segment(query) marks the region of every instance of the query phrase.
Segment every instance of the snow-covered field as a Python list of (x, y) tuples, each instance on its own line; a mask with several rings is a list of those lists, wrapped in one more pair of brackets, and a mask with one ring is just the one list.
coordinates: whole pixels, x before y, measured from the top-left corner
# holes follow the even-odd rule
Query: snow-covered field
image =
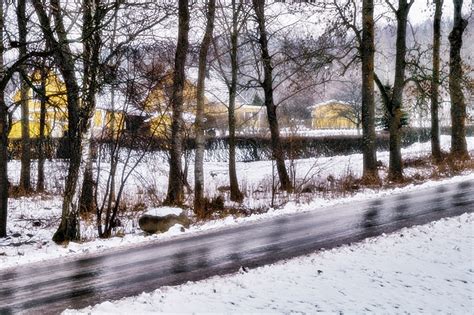
[(359, 243), (313, 254), (266, 266), (229, 275), (171, 287), (163, 287), (153, 292), (112, 302), (107, 302), (78, 311), (68, 310), (62, 314), (144, 314), (167, 313), (312, 313), (320, 312), (365, 314), (370, 313), (470, 314), (474, 308), (474, 214), (465, 214), (459, 217), (445, 219), (425, 225), (402, 230), (392, 234), (369, 239)]
[[(82, 228), (81, 232), (85, 242), (58, 246), (50, 240), (59, 222), (61, 203), (60, 196), (46, 195), (24, 198), (10, 199), (9, 204), (8, 238), (0, 240), (0, 269), (27, 263), (87, 253), (98, 252), (119, 246), (128, 246), (148, 241), (166, 239), (182, 233), (180, 228), (176, 227), (163, 234), (147, 236), (137, 227), (137, 218), (143, 212), (130, 212), (120, 218), (123, 226), (114, 230), (117, 236), (110, 239), (97, 239), (93, 219), (81, 222)], [(304, 211), (317, 211), (328, 206), (384, 196), (447, 183), (452, 183), (474, 178), (474, 174), (467, 174), (440, 181), (429, 181), (423, 184), (410, 185), (393, 189), (377, 190), (365, 188), (343, 198), (329, 198), (330, 196), (308, 195), (303, 198), (291, 200), (278, 207), (268, 209), (268, 196), (259, 192), (260, 187), (265, 187), (271, 180), (272, 166), (270, 161), (238, 163), (238, 173), (241, 180), (248, 187), (252, 187), (252, 194), (246, 197), (246, 202), (243, 206), (252, 209), (265, 206), (268, 212), (245, 217), (235, 216), (192, 224), (184, 233), (193, 233), (205, 230), (222, 228), (230, 225), (243, 224), (249, 221), (260, 220), (273, 216)], [(312, 159), (296, 160), (297, 177), (313, 176), (320, 180), (325, 180), (330, 174), (336, 178), (350, 173), (359, 176), (362, 168), (362, 157), (359, 153), (347, 156), (340, 156)], [(136, 171), (140, 173), (131, 180), (127, 187), (128, 193), (126, 197), (138, 201), (144, 199), (139, 192), (148, 190), (142, 186), (145, 180), (154, 183), (156, 190), (166, 189), (166, 164), (144, 163)], [(227, 163), (206, 163), (206, 188), (215, 193), (218, 186), (227, 185)], [(429, 143), (419, 143), (403, 150), (404, 157), (416, 157), (428, 153), (430, 149)], [(386, 166), (388, 163), (388, 152), (379, 152), (378, 157)], [(407, 175), (428, 171), (425, 169), (409, 168), (405, 170)], [(447, 150), (449, 146), (449, 137), (442, 136), (443, 148)], [(468, 140), (469, 150), (474, 151), (474, 137), (470, 137)], [(15, 161), (9, 165), (15, 175), (19, 164)], [(50, 182), (56, 183), (55, 177), (61, 171), (51, 172)], [(58, 165), (51, 163), (47, 165), (50, 171), (55, 170)], [(149, 210), (154, 208), (154, 204), (148, 204)], [(381, 169), (381, 176), (384, 176), (385, 169)], [(18, 178), (12, 178), (13, 183)]]
[(315, 137), (326, 136), (349, 135), (361, 135), (362, 130), (352, 129), (322, 129), (302, 128), (301, 127), (293, 131), (291, 128), (282, 128), (281, 135), (290, 136), (296, 136), (294, 135), (300, 136)]

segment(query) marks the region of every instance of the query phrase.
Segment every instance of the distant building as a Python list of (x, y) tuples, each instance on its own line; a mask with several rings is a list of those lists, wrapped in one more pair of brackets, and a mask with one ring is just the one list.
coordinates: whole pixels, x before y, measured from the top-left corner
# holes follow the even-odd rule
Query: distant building
[[(267, 130), (268, 124), (266, 116), (266, 109), (264, 106), (245, 104), (238, 102), (236, 106), (234, 114), (237, 134), (242, 134), (240, 135), (260, 133)], [(215, 129), (225, 133), (228, 131), (228, 109), (227, 105), (216, 103), (208, 103), (206, 107), (206, 129)]]
[(268, 124), (266, 116), (266, 109), (264, 106), (256, 105), (251, 105), (245, 104), (237, 107), (235, 113), (236, 123), (242, 131), (252, 132), (260, 132), (263, 128), (267, 128)]
[[(65, 85), (53, 71), (48, 71), (44, 84), (44, 92), (42, 86), (40, 73), (36, 72), (32, 74), (31, 78), (34, 88), (29, 88), (27, 101), (29, 112), (29, 133), (30, 138), (38, 138), (40, 134), (41, 101), (44, 95), (46, 100), (45, 107), (45, 137), (59, 138), (66, 134), (68, 127), (67, 104), (66, 89)], [(124, 113), (120, 110), (112, 110), (99, 101), (91, 122), (92, 132), (93, 136), (98, 137), (103, 136), (112, 130), (116, 131), (123, 129), (125, 120)], [(9, 134), (9, 139), (20, 139), (22, 134), (21, 109), (19, 106), (13, 115), (13, 121), (11, 130)], [(14, 95), (14, 101), (18, 104), (21, 100), (21, 94), (18, 90)]]
[[(167, 137), (171, 135), (172, 114), (171, 101), (172, 91), (173, 85), (172, 74), (170, 71), (155, 85), (146, 97), (143, 104), (142, 114), (147, 117), (145, 121), (148, 125), (148, 130), (151, 135), (157, 137)], [(197, 101), (196, 100), (197, 87), (190, 80), (186, 80), (184, 85), (183, 96), (183, 119), (187, 132), (191, 132), (195, 119)]]
[[(29, 130), (31, 138), (39, 137), (40, 131), (40, 122), (41, 104), (42, 94), (46, 95), (47, 103), (45, 117), (45, 136), (57, 137), (61, 137), (67, 128), (67, 110), (66, 106), (67, 102), (65, 93), (66, 89), (64, 85), (53, 72), (49, 72), (46, 76), (44, 92), (41, 83), (40, 73), (36, 72), (32, 76), (31, 80), (34, 87), (29, 89), (27, 102), (29, 113)], [(14, 139), (21, 138), (22, 134), (21, 113), (21, 109), (19, 105), (13, 115), (12, 127), (9, 136), (10, 139)], [(21, 100), (21, 94), (19, 89), (14, 95), (14, 102), (18, 104)]]
[(316, 104), (310, 107), (312, 120), (312, 125), (311, 123), (313, 129), (356, 129), (357, 127), (354, 119), (350, 119), (354, 114), (354, 107), (346, 103), (339, 101), (335, 100), (331, 100), (323, 103)]

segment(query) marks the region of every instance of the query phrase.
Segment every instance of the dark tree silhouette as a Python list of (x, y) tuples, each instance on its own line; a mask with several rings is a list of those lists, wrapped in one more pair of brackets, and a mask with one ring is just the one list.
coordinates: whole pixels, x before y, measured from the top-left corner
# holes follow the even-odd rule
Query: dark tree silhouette
[(454, 6), (454, 17), (453, 28), (449, 36), (450, 48), (450, 64), (449, 79), (449, 90), (451, 101), (451, 118), (452, 124), (451, 147), (451, 153), (454, 158), (461, 159), (469, 158), (469, 154), (467, 150), (466, 135), (466, 104), (462, 88), (462, 79), (463, 75), (461, 54), (461, 50), (463, 42), (462, 37), (464, 31), (468, 24), (468, 21), (462, 17), (461, 12), (463, 0), (453, 0)]
[(182, 153), (183, 125), (183, 120), (182, 116), (183, 110), (183, 93), (185, 81), (185, 66), (189, 43), (188, 39), (189, 27), (189, 13), (188, 0), (179, 0), (179, 24), (177, 48), (176, 49), (171, 104), (172, 111), (171, 142), (169, 164), (169, 177), (167, 197), (164, 203), (172, 205), (181, 205), (184, 200), (184, 179), (181, 159)]

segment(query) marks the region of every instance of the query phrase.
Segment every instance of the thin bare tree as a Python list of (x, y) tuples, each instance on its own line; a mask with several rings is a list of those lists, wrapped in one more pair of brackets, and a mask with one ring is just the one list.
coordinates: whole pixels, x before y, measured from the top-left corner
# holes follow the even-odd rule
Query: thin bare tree
[(264, 103), (266, 108), (271, 137), (272, 155), (276, 163), (277, 172), (279, 177), (281, 189), (290, 192), (293, 190), (292, 184), (287, 171), (285, 163), (285, 153), (280, 138), (280, 133), (277, 114), (277, 110), (274, 99), (273, 79), (273, 71), (272, 58), (269, 52), (268, 39), (268, 34), (266, 28), (265, 5), (264, 1), (253, 0), (252, 2), (258, 29), (259, 39), (259, 43), (264, 73), (262, 85), (265, 97)]
[(8, 2), (2, 1), (0, 4), (0, 237), (5, 237), (7, 233), (8, 191), (9, 193), (8, 168), (8, 135), (12, 126), (12, 113), (14, 109), (9, 107), (5, 99), (6, 89), (14, 74), (19, 73), (25, 79), (26, 75), (22, 70), (22, 66), (30, 57), (46, 57), (49, 52), (41, 51), (32, 51), (19, 57), (12, 61), (5, 62), (6, 53), (12, 48), (17, 48), (18, 42), (11, 41), (9, 48), (5, 47), (6, 29), (8, 23), (7, 18), (9, 16), (6, 12), (8, 9)]
[[(21, 122), (21, 159), (20, 182), (20, 188), (25, 194), (31, 191), (31, 159), (30, 138), (29, 115), (29, 104), (28, 95), (29, 87), (24, 78), (20, 83)], [(26, 0), (18, 0), (16, 11), (17, 15), (19, 56), (21, 58), (27, 55), (27, 28), (26, 5)], [(21, 70), (24, 74), (28, 73), (25, 65), (21, 65)]]
[[(214, 41), (217, 69), (221, 73), (228, 90), (228, 104), (224, 103), (227, 107), (228, 113), (229, 151), (229, 170), (230, 200), (237, 202), (241, 202), (244, 196), (239, 187), (238, 178), (236, 168), (236, 120), (235, 115), (238, 90), (238, 76), (241, 63), (238, 52), (241, 45), (239, 40), (242, 35), (242, 30), (248, 16), (247, 11), (243, 0), (232, 0), (229, 7), (220, 1), (221, 12), (220, 17), (222, 21), (222, 31), (225, 43), (223, 44), (224, 48), (220, 47), (218, 41)], [(231, 19), (228, 18), (229, 10), (231, 11)], [(230, 65), (230, 70), (226, 70), (228, 65)]]
[(433, 24), (433, 45), (432, 68), (432, 73), (430, 90), (431, 104), (431, 146), (432, 156), (434, 160), (439, 162), (441, 159), (440, 132), (439, 121), (439, 97), (440, 75), (440, 56), (441, 34), (441, 29), (442, 7), (445, 0), (434, 0), (435, 10)]
[(195, 179), (194, 192), (194, 212), (199, 217), (205, 217), (204, 183), (204, 162), (205, 140), (204, 129), (205, 107), (205, 99), (204, 95), (205, 89), (205, 82), (208, 59), (207, 58), (213, 35), (216, 4), (216, 0), (209, 0), (207, 4), (206, 25), (204, 36), (200, 47), (199, 56), (197, 91), (197, 103), (195, 124), (196, 140), (195, 169), (194, 170)]
[(8, 162), (8, 136), (10, 123), (7, 105), (5, 101), (5, 96), (6, 78), (4, 76), (5, 71), (4, 60), (5, 47), (4, 46), (4, 3), (2, 0), (0, 3), (0, 237), (6, 237), (7, 233), (7, 219), (8, 197), (8, 174), (7, 170)]
[(47, 98), (45, 94), (46, 90), (47, 80), (49, 70), (46, 66), (46, 59), (43, 59), (40, 65), (39, 74), (40, 72), (40, 88), (42, 92), (41, 96), (40, 105), (39, 134), (38, 141), (38, 160), (37, 179), (36, 188), (37, 192), (43, 192), (45, 189), (45, 168), (44, 168), (46, 156), (45, 154), (46, 138), (46, 116), (48, 103)]

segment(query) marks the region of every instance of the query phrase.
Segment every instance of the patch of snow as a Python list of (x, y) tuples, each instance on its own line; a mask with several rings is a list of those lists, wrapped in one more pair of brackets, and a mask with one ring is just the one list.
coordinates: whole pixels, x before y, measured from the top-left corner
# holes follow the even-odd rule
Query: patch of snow
[(172, 207), (156, 207), (154, 208), (149, 208), (145, 213), (145, 214), (162, 217), (165, 216), (172, 214), (179, 216), (183, 211), (183, 209), (182, 208)]
[(167, 232), (168, 234), (173, 235), (177, 235), (182, 234), (185, 230), (184, 226), (180, 224), (176, 224), (171, 227), (170, 228)]

